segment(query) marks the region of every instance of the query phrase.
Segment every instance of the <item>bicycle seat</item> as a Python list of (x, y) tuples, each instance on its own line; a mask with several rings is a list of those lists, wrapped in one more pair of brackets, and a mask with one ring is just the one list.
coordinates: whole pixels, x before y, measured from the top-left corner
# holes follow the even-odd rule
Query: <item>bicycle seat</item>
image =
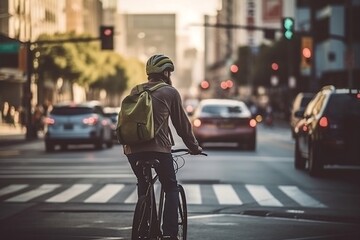
[(140, 165), (145, 166), (155, 167), (156, 166), (160, 164), (159, 160), (155, 159), (150, 159), (152, 160), (148, 160), (144, 161), (140, 160), (136, 162), (136, 166)]

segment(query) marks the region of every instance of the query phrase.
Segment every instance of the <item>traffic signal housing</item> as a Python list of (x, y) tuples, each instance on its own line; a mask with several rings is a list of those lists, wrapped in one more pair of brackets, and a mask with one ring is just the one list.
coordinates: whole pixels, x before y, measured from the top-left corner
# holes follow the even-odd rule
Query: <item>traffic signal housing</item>
[(290, 17), (284, 17), (286, 18), (282, 18), (282, 27), (283, 37), (287, 40), (292, 40), (294, 38), (295, 24), (294, 19)]
[(100, 26), (100, 33), (101, 49), (104, 50), (113, 50), (114, 48), (114, 27), (112, 26)]
[(301, 61), (300, 63), (301, 69), (310, 69), (311, 67), (311, 63), (313, 52), (313, 41), (312, 37), (306, 36), (305, 36), (301, 38), (301, 50), (300, 48)]

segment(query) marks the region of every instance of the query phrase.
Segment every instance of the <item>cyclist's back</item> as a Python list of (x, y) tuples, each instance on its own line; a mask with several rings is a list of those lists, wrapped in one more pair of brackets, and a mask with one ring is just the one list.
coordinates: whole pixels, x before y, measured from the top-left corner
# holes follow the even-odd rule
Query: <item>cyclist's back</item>
[(138, 182), (138, 197), (145, 194), (146, 183), (142, 173), (141, 167), (136, 165), (137, 160), (145, 160), (158, 159), (160, 163), (155, 169), (159, 175), (159, 179), (164, 189), (166, 195), (165, 202), (164, 211), (163, 232), (164, 236), (169, 236), (169, 239), (176, 239), (178, 228), (177, 210), (178, 200), (178, 189), (176, 177), (173, 164), (173, 159), (171, 153), (172, 140), (168, 124), (169, 117), (170, 118), (176, 130), (177, 134), (181, 137), (191, 154), (199, 154), (202, 150), (193, 134), (191, 124), (182, 106), (181, 98), (179, 93), (171, 84), (170, 73), (174, 70), (174, 66), (171, 60), (167, 57), (163, 55), (154, 55), (147, 61), (146, 69), (149, 81), (143, 85), (150, 87), (156, 85), (160, 80), (170, 85), (162, 87), (152, 93), (153, 109), (155, 129), (158, 133), (154, 139), (144, 143), (133, 145), (124, 145), (124, 152), (127, 156)]

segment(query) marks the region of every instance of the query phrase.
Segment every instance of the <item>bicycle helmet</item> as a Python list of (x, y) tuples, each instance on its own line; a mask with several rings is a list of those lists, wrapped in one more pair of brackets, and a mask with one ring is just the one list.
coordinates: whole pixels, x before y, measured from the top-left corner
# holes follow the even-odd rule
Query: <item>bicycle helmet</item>
[(166, 70), (173, 71), (174, 71), (174, 65), (170, 58), (164, 55), (158, 54), (160, 55), (154, 55), (148, 59), (146, 66), (146, 71), (147, 75), (157, 73), (161, 73)]

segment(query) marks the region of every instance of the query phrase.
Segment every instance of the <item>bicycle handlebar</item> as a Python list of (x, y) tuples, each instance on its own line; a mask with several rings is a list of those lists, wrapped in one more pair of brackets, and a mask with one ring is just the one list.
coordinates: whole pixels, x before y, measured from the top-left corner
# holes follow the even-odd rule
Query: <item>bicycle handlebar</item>
[[(188, 149), (184, 148), (185, 149), (172, 149), (171, 152), (174, 153), (182, 152), (189, 153), (190, 155), (190, 151)], [(202, 152), (197, 155), (209, 156), (207, 155), (209, 154)]]

